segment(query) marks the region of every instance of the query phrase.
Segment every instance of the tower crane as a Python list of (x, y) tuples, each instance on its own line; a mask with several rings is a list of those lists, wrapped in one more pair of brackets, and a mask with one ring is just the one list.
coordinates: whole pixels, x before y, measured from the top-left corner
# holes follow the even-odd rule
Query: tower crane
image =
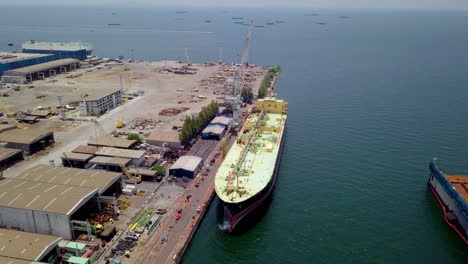
[(250, 49), (253, 32), (254, 21), (252, 20), (250, 20), (250, 22), (249, 27), (247, 32), (247, 36), (244, 43), (244, 47), (240, 63), (243, 65), (248, 66), (248, 62)]
[(243, 66), (248, 66), (249, 50), (250, 52), (251, 41), (253, 33), (253, 29), (254, 21), (250, 20), (249, 28), (248, 29), (240, 62), (241, 65), (234, 74), (233, 93), (233, 98), (230, 98), (228, 103), (230, 104), (233, 112), (233, 118), (235, 122), (239, 122), (239, 116), (238, 112), (240, 108), (241, 98), (241, 70)]
[[(130, 72), (129, 76), (127, 89), (124, 90), (123, 103), (123, 107), (121, 115), (116, 125), (116, 128), (120, 128), (124, 127), (126, 123), (125, 121), (126, 107), (128, 100), (128, 92), (131, 88), (133, 75), (132, 76), (132, 72)], [(122, 79), (122, 75), (120, 75), (120, 84), (121, 90), (123, 89), (123, 85), (122, 84), (123, 80)]]
[(188, 66), (192, 66), (192, 64), (190, 60), (188, 52), (188, 48), (185, 48), (185, 54), (187, 65)]

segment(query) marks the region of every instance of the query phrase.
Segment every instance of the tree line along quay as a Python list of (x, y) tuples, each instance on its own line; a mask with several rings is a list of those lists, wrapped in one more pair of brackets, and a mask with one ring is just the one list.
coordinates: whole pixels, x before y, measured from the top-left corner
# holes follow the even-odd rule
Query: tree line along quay
[(218, 112), (220, 106), (214, 100), (207, 106), (203, 107), (196, 117), (192, 117), (188, 116), (185, 120), (179, 136), (182, 145), (187, 146), (189, 145), (191, 140), (197, 137), (197, 136), (210, 122), (214, 118)]
[(281, 67), (279, 66), (275, 66), (267, 72), (260, 85), (260, 87), (258, 93), (258, 98), (262, 98), (266, 97), (269, 93), (269, 89), (271, 88), (272, 83), (274, 79), (281, 70)]

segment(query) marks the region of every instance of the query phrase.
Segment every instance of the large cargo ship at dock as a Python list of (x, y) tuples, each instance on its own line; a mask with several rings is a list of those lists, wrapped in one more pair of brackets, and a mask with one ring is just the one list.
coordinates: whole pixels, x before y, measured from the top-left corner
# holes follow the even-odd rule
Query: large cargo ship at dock
[(260, 99), (254, 102), (256, 108), (247, 117), (235, 143), (231, 147), (215, 176), (215, 190), (220, 200), (217, 215), (219, 228), (226, 232), (233, 232), (236, 226), (248, 215), (253, 213), (271, 194), (275, 184), (284, 139), (284, 135), (287, 116), (286, 101), (270, 97), (264, 99)]
[(430, 163), (429, 167), (430, 169), (430, 174), (428, 182), (428, 186), (436, 198), (442, 208), (444, 215), (444, 219), (449, 226), (454, 229), (459, 236), (468, 244), (468, 176), (444, 174), (441, 169), (438, 168), (435, 163), (435, 158)]

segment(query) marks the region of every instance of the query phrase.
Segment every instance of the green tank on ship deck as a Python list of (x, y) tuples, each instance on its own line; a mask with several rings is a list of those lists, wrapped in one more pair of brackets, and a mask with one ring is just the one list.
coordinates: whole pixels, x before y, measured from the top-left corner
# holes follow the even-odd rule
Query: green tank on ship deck
[(220, 199), (228, 203), (238, 203), (247, 200), (265, 188), (270, 181), (273, 175), (276, 162), (279, 157), (279, 152), (287, 115), (286, 102), (272, 97), (261, 99), (254, 102), (258, 111), (249, 114), (237, 139), (230, 149), (215, 176), (215, 190)]

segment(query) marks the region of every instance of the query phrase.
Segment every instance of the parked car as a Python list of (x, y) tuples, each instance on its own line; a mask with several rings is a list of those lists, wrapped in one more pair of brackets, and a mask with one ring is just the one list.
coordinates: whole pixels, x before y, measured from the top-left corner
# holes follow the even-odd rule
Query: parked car
[(132, 231), (129, 231), (125, 233), (125, 239), (131, 240), (135, 240), (135, 241), (140, 239), (141, 235), (137, 233)]
[(156, 213), (160, 215), (167, 213), (167, 209), (160, 208), (156, 210)]

